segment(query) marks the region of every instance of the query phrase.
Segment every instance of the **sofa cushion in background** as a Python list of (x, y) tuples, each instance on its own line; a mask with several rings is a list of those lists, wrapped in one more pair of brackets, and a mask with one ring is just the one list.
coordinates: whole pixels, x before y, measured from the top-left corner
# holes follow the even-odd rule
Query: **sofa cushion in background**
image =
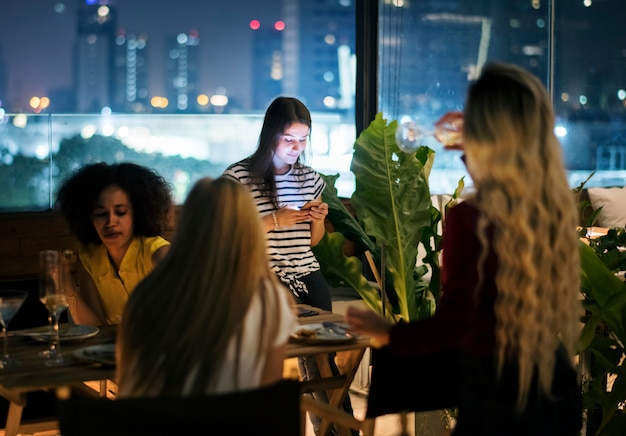
[(587, 189), (591, 204), (595, 210), (601, 207), (603, 208), (599, 215), (597, 224), (602, 227), (609, 228), (626, 226), (626, 187), (616, 188), (589, 188)]

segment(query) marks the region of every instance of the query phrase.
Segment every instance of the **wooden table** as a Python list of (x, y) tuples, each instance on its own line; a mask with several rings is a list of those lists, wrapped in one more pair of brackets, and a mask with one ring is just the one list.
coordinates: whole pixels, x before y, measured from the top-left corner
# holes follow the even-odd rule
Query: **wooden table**
[[(341, 435), (351, 435), (350, 428), (362, 428), (370, 424), (360, 421), (343, 411), (342, 406), (366, 350), (370, 345), (370, 337), (360, 336), (354, 341), (348, 343), (335, 345), (306, 345), (289, 343), (287, 347), (287, 357), (314, 356), (322, 378), (318, 380), (303, 381), (303, 392), (309, 392), (325, 390), (329, 401), (328, 405), (322, 404), (318, 401), (311, 398), (302, 398), (305, 403), (305, 407), (321, 417), (320, 434), (325, 435), (330, 433), (330, 415), (334, 423), (343, 423), (344, 425), (338, 427)], [(299, 307), (319, 312), (318, 315), (297, 318), (301, 325), (320, 323), (325, 321), (343, 323), (345, 316), (304, 305), (297, 305)], [(341, 374), (340, 376), (333, 376), (330, 367), (328, 357), (329, 353), (337, 353), (337, 365)]]
[[(0, 395), (10, 402), (6, 423), (5, 436), (16, 436), (20, 430), (25, 433), (26, 428), (20, 428), (23, 409), (27, 404), (27, 393), (40, 390), (47, 391), (64, 386), (76, 387), (84, 390), (84, 382), (110, 379), (114, 377), (114, 367), (98, 365), (92, 363), (75, 360), (71, 366), (49, 367), (45, 365), (45, 358), (37, 354), (48, 347), (48, 343), (36, 341), (32, 338), (21, 336), (10, 336), (9, 341), (9, 354), (19, 362), (19, 366), (0, 370)], [(61, 342), (61, 352), (71, 359), (74, 350), (87, 346), (115, 342), (115, 326), (102, 327), (96, 336), (79, 341)], [(36, 431), (37, 426), (28, 426), (29, 431)]]
[[(68, 387), (85, 390), (85, 382), (113, 380), (116, 368), (75, 360), (71, 366), (49, 367), (45, 365), (45, 358), (37, 355), (49, 345), (24, 336), (10, 336), (9, 341), (9, 351), (11, 356), (21, 363), (18, 367), (0, 370), (0, 395), (10, 402), (5, 431), (5, 436), (15, 436), (20, 432), (50, 429), (51, 422), (47, 422), (48, 427), (44, 428), (22, 425), (21, 421), (23, 409), (27, 404), (27, 393), (42, 390), (46, 391)], [(342, 405), (365, 351), (369, 345), (369, 338), (360, 337), (353, 341), (345, 344), (329, 345), (306, 345), (291, 343), (287, 345), (287, 359), (302, 356), (315, 356), (322, 379), (301, 382), (303, 392), (326, 391), (329, 399), (329, 405), (318, 405), (322, 408), (330, 406), (334, 410), (338, 412), (342, 411)], [(79, 341), (62, 342), (61, 349), (63, 354), (71, 358), (74, 350), (88, 346), (115, 342), (116, 326), (104, 326), (96, 336)], [(326, 321), (335, 322), (343, 322), (343, 315), (304, 306), (316, 311), (318, 315), (298, 318), (299, 323), (303, 325)], [(341, 376), (334, 376), (331, 372), (327, 356), (331, 353), (336, 353)], [(326, 434), (329, 428), (329, 420), (322, 420), (322, 434)], [(342, 434), (349, 434), (348, 428), (342, 428)], [(315, 400), (310, 405), (316, 409)]]

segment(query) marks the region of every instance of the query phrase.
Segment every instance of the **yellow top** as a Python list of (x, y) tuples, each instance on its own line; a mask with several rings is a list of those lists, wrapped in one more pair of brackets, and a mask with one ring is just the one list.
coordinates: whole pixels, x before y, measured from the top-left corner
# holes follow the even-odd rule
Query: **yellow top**
[(171, 243), (158, 235), (157, 237), (135, 237), (131, 243), (122, 260), (119, 271), (116, 271), (108, 256), (106, 247), (102, 245), (80, 245), (79, 250), (79, 257), (83, 266), (93, 280), (98, 292), (106, 317), (107, 324), (116, 324), (120, 322), (123, 310), (130, 294), (141, 280), (153, 269), (152, 256), (156, 250)]

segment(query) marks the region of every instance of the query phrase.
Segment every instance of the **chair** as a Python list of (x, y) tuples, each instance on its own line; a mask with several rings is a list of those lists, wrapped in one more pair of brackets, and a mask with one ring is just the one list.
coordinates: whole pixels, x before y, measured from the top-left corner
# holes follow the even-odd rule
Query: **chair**
[(306, 396), (301, 399), (302, 403), (301, 407), (304, 412), (309, 412), (318, 416), (332, 424), (336, 424), (342, 428), (338, 431), (348, 434), (348, 429), (352, 429), (359, 430), (363, 436), (373, 436), (375, 425), (375, 418), (367, 418), (360, 420), (342, 410), (336, 408)]
[(117, 399), (73, 397), (57, 400), (57, 408), (60, 432), (64, 436), (119, 436), (197, 434), (207, 435), (216, 434), (269, 434), (281, 436), (297, 436), (303, 432), (300, 405), (300, 385), (298, 381), (285, 379), (270, 385), (251, 390), (225, 394), (219, 394), (200, 397), (164, 398), (121, 398)]

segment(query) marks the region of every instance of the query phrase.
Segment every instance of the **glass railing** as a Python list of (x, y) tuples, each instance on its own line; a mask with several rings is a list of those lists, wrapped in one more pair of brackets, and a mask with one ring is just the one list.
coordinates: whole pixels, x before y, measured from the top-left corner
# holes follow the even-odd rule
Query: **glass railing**
[[(182, 203), (191, 187), (200, 177), (218, 177), (229, 164), (247, 156), (255, 150), (263, 114), (193, 115), (38, 115), (10, 114), (0, 117), (0, 178), (3, 188), (0, 192), (0, 212), (41, 211), (53, 208), (56, 189), (62, 180), (83, 164), (100, 161), (109, 162), (129, 161), (152, 167), (171, 183), (177, 203)], [(576, 187), (595, 170), (597, 172), (586, 186), (624, 186), (626, 179), (626, 145), (621, 139), (619, 126), (578, 123), (568, 127), (570, 134), (561, 138), (571, 186)], [(332, 114), (313, 113), (311, 144), (305, 155), (305, 162), (326, 175), (339, 175), (335, 185), (340, 196), (349, 198), (354, 190), (354, 174), (349, 170), (356, 136), (354, 123)], [(466, 189), (472, 190), (471, 180), (457, 152), (443, 151), (441, 145), (429, 137), (424, 143), (435, 151), (435, 162), (429, 181), (431, 194), (451, 194), (456, 188), (459, 180), (464, 177)], [(605, 138), (599, 142), (590, 138)]]
[[(4, 187), (0, 194), (0, 212), (35, 211), (47, 210), (53, 207), (55, 193), (60, 182), (80, 166), (97, 161), (110, 162), (129, 161), (153, 168), (171, 183), (177, 203), (182, 203), (192, 185), (203, 176), (218, 177), (229, 164), (247, 156), (255, 150), (262, 122), (262, 114), (232, 115), (36, 115), (13, 114), (3, 116), (0, 125), (0, 179)], [(313, 122), (311, 140), (304, 161), (325, 174), (340, 174), (336, 186), (341, 196), (350, 196), (354, 186), (353, 176), (349, 169), (355, 137), (354, 123), (347, 124), (336, 115), (312, 114)]]

